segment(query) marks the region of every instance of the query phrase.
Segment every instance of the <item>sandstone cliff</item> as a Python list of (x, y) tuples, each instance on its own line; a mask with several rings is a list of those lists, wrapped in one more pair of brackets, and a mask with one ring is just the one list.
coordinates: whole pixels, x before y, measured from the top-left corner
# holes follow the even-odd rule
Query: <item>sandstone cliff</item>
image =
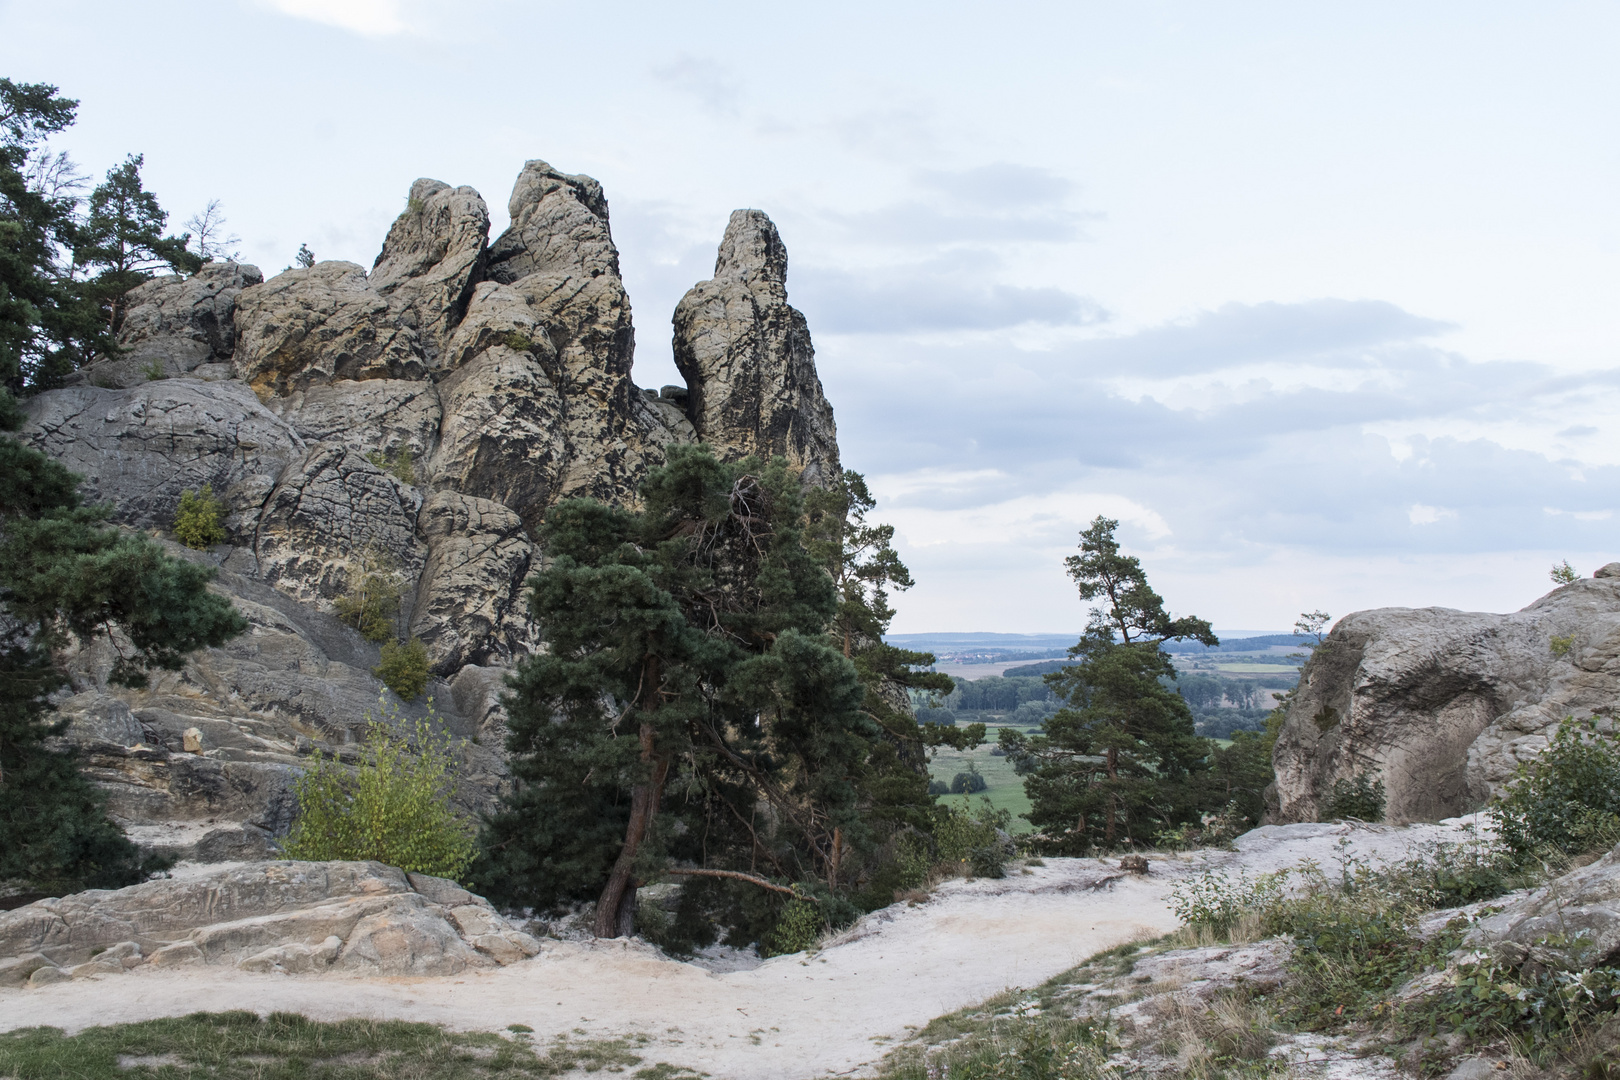
[(1381, 609), (1356, 613), (1341, 620), (1306, 665), (1275, 750), (1277, 778), (1274, 819), (1283, 822), (1316, 820), (1336, 782), (1367, 772), (1384, 781), (1389, 822), (1442, 819), (1481, 806), (1510, 779), (1518, 765), (1545, 748), (1550, 730), (1563, 718), (1611, 715), (1620, 703), (1620, 563), (1610, 563), (1591, 578), (1560, 587), (1516, 614), (1497, 615), (1441, 609)]
[(145, 844), (210, 858), (257, 857), (288, 823), (299, 761), (317, 747), (348, 754), (378, 702), (377, 648), (335, 618), (332, 605), (358, 577), (379, 569), (396, 576), (405, 594), (397, 629), (426, 643), (436, 680), (428, 690), (449, 727), (467, 738), (468, 805), (487, 806), (503, 773), (499, 700), (504, 670), (539, 644), (522, 591), (537, 562), (536, 529), (557, 501), (579, 495), (626, 503), (669, 444), (709, 440), (725, 454), (785, 454), (811, 483), (826, 482), (839, 469), (834, 431), (803, 317), (786, 303), (786, 251), (765, 214), (739, 211), (726, 232), (714, 281), (697, 286), (676, 315), (676, 349), (690, 386), (661, 394), (633, 383), (634, 327), (600, 183), (528, 161), (509, 198), (510, 227), (491, 243), (488, 207), (475, 189), (418, 179), (371, 269), (331, 261), (265, 278), (254, 266), (212, 263), (193, 276), (157, 278), (132, 291), (121, 336), (128, 352), (85, 368), (74, 385), (30, 399), (24, 437), (83, 476), (87, 499), (110, 504), (117, 524), (166, 536), (184, 491), (208, 487), (225, 503), (227, 541), (206, 553), (176, 552), (220, 567), (219, 585), (251, 620), (248, 634), (133, 693), (106, 685), (112, 653), (105, 643), (71, 657), (74, 694), (61, 704), (118, 818)]

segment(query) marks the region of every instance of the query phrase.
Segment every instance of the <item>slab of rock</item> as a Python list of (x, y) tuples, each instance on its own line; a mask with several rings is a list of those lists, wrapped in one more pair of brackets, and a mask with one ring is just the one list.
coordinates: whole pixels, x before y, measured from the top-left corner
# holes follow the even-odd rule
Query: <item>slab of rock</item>
[(287, 423), (264, 407), (249, 388), (238, 382), (199, 382), (188, 379), (168, 379), (121, 390), (75, 387), (39, 394), (27, 400), (24, 439), (84, 478), (80, 489), (86, 501), (111, 503), (117, 522), (144, 529), (170, 529), (183, 491), (210, 487), (233, 514), (254, 517), (287, 465), (305, 456), (305, 442)]
[(1325, 811), (1335, 783), (1366, 773), (1384, 782), (1389, 822), (1437, 820), (1481, 806), (1504, 786), (1519, 765), (1544, 749), (1550, 730), (1566, 717), (1587, 718), (1620, 702), (1620, 578), (1604, 575), (1562, 586), (1521, 611), (1505, 615), (1461, 612), (1443, 608), (1375, 610), (1355, 613), (1340, 621), (1306, 664), (1274, 753), (1277, 776), (1273, 821), (1314, 821)]
[(732, 215), (719, 249), (713, 279), (694, 286), (679, 303), (674, 316), (674, 358), (689, 387), (686, 410), (699, 438), (725, 458), (785, 456), (809, 484), (828, 485), (839, 472), (835, 425), (814, 366), (814, 351), (804, 316), (786, 302), (787, 252), (771, 220), (760, 210), (737, 210)]
[(1529, 963), (1562, 970), (1579, 970), (1620, 962), (1620, 848), (1616, 848), (1594, 864), (1571, 871), (1474, 925), (1464, 943), (1464, 950), (1492, 950), (1502, 961), (1516, 966)]
[(293, 269), (243, 291), (237, 298), (235, 316), (239, 342), (233, 360), (235, 375), (261, 393), (279, 395), (338, 380), (424, 378), (428, 367), (419, 334), (403, 320), (403, 309), (370, 287), (364, 269), (353, 263), (329, 260), (308, 268)]
[(378, 453), (391, 460), (407, 452), (420, 473), (437, 442), (442, 417), (438, 389), (433, 382), (381, 379), (319, 385), (265, 402), (268, 408), (283, 419), (306, 443), (344, 446), (366, 455)]
[(70, 978), (116, 974), (148, 962), (162, 967), (195, 964), (228, 965), (265, 973), (345, 972), (399, 975), (448, 975), (515, 962), (538, 953), (539, 943), (507, 922), (487, 902), (450, 882), (367, 862), (270, 862), (238, 863), (181, 879), (152, 881), (116, 891), (96, 890), (39, 902), (0, 915), (0, 983), (40, 985), (60, 976), (40, 975), (48, 968)]
[(129, 387), (150, 380), (154, 365), (164, 378), (195, 371), (200, 366), (229, 362), (235, 348), (234, 306), (241, 289), (263, 282), (263, 276), (257, 267), (228, 261), (208, 263), (188, 278), (176, 275), (156, 277), (132, 289), (125, 297), (125, 313), (118, 333), (119, 355), (103, 359), (81, 371), (82, 381), (92, 385)]
[(429, 497), (420, 511), (418, 527), (429, 547), (410, 622), (410, 633), (425, 642), (434, 671), (450, 675), (469, 664), (507, 663), (539, 646), (527, 613), (523, 590), (536, 554), (517, 515), (500, 503), (442, 490)]

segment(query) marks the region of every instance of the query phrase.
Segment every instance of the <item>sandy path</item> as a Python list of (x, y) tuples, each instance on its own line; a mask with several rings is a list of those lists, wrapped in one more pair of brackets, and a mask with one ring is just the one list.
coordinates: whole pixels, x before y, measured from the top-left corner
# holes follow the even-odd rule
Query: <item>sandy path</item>
[(1217, 864), (1261, 872), (1311, 857), (1331, 868), (1340, 838), (1350, 838), (1358, 852), (1395, 859), (1414, 842), (1456, 835), (1443, 825), (1406, 830), (1315, 825), (1259, 830), (1239, 840), (1240, 851), (1155, 860), (1150, 877), (1127, 877), (1101, 892), (1085, 887), (1104, 865), (1094, 860), (1051, 859), (1046, 866), (999, 881), (947, 882), (923, 906), (898, 905), (873, 914), (812, 959), (797, 955), (772, 959), (752, 970), (719, 974), (663, 957), (647, 946), (619, 941), (582, 944), (549, 941), (540, 956), (519, 964), (455, 979), (261, 975), (216, 968), (150, 969), (27, 990), (0, 990), (0, 1030), (43, 1024), (76, 1030), (87, 1026), (227, 1009), (296, 1011), (318, 1019), (377, 1017), (436, 1022), (460, 1029), (498, 1030), (516, 1022), (531, 1026), (539, 1039), (581, 1028), (591, 1036), (646, 1034), (654, 1041), (640, 1052), (649, 1063), (663, 1061), (738, 1080), (782, 1080), (852, 1072), (874, 1062), (911, 1028), (1012, 987), (1031, 987), (1106, 948), (1176, 928), (1166, 902), (1172, 883), (1198, 866)]

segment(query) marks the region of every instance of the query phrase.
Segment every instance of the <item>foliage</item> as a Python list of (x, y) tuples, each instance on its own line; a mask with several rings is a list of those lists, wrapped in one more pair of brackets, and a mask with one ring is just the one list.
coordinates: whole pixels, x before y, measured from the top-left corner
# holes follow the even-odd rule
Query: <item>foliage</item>
[(194, 491), (188, 490), (183, 492), (173, 525), (173, 531), (180, 542), (191, 548), (203, 550), (226, 539), (226, 533), (221, 521), (223, 506), (213, 495), (211, 488), (206, 487)]
[[(152, 539), (106, 527), (106, 510), (81, 506), (77, 477), (37, 451), (0, 434), (0, 820), (0, 879), (20, 879), (51, 891), (90, 887), (115, 887), (139, 881), (158, 865), (143, 858), (105, 814), (104, 797), (79, 773), (73, 753), (48, 744), (67, 724), (50, 718), (49, 696), (67, 681), (51, 662), (51, 652), (73, 638), (85, 644), (105, 633), (120, 651), (110, 679), (123, 685), (144, 686), (150, 669), (179, 670), (191, 650), (221, 644), (247, 625), (227, 600), (206, 590), (213, 569), (168, 557)], [(15, 429), (19, 416), (9, 394), (0, 389), (0, 420)]]
[(425, 690), (430, 673), (428, 655), (424, 644), (419, 638), (413, 637), (403, 644), (392, 640), (384, 642), (381, 648), (381, 662), (373, 672), (391, 690), (403, 700), (409, 702), (420, 696)]
[(109, 329), (116, 333), (123, 322), (125, 294), (163, 268), (176, 272), (193, 272), (201, 267), (203, 259), (188, 250), (189, 234), (176, 237), (162, 235), (168, 216), (153, 193), (145, 190), (140, 171), (144, 164), (143, 155), (130, 154), (122, 164), (108, 171), (104, 181), (93, 190), (87, 202), (87, 213), (76, 234), (73, 250), (74, 267), (85, 270), (98, 268), (88, 283), (90, 293), (102, 310)]
[(1546, 748), (1532, 760), (1521, 764), (1505, 791), (1492, 802), (1487, 811), (1505, 845), (1527, 857), (1547, 849), (1573, 854), (1601, 844), (1612, 844), (1620, 830), (1620, 740), (1599, 729), (1596, 719), (1577, 720), (1571, 717), (1560, 722)]
[(393, 453), (387, 454), (380, 450), (368, 454), (367, 460), (378, 468), (388, 472), (404, 483), (412, 485), (416, 484), (416, 477), (414, 457), (409, 446), (400, 446)]
[(304, 860), (375, 860), (400, 869), (460, 880), (475, 854), (474, 823), (453, 808), (456, 742), (438, 724), (430, 703), (427, 717), (409, 724), (400, 719), (397, 707), (379, 698), (379, 719), (371, 721), (358, 766), (352, 772), (335, 759), (318, 753), (297, 784), (299, 812), (293, 828), (281, 845), (282, 858)]
[(1568, 560), (1564, 559), (1559, 563), (1553, 565), (1549, 574), (1551, 581), (1556, 585), (1566, 585), (1581, 579), (1579, 572), (1572, 567)]
[(873, 844), (858, 798), (858, 784), (880, 729), (861, 709), (864, 692), (854, 665), (822, 636), (836, 602), (831, 582), (802, 543), (799, 480), (782, 461), (722, 463), (705, 446), (672, 447), (667, 465), (648, 474), (637, 513), (579, 499), (552, 509), (540, 534), (548, 565), (532, 579), (531, 606), (549, 650), (520, 664), (508, 702), (515, 787), (485, 831), (479, 884), (504, 898), (538, 907), (600, 891), (598, 933), (608, 937), (624, 929), (630, 881), (676, 858), (745, 872), (758, 865), (788, 881), (821, 880), (838, 889), (843, 862)]
[(1570, 634), (1549, 637), (1549, 649), (1554, 656), (1561, 659), (1567, 657), (1572, 650), (1575, 642), (1575, 634)]
[[(453, 1077), (457, 1080), (512, 1080), (563, 1076), (579, 1071), (622, 1070), (643, 1060), (634, 1052), (644, 1040), (573, 1040), (561, 1035), (546, 1045), (493, 1033), (452, 1031), (432, 1024), (363, 1019), (321, 1023), (296, 1014), (235, 1011), (88, 1028), (72, 1035), (51, 1027), (24, 1028), (0, 1034), (0, 1074), (20, 1080), (52, 1080), (69, 1076), (85, 1080), (121, 1080), (126, 1077), (159, 1075), (174, 1080), (390, 1080), (401, 1077)], [(143, 1060), (163, 1062), (157, 1067), (137, 1063)]]
[(298, 267), (305, 269), (313, 267), (316, 262), (316, 257), (306, 243), (301, 243), (298, 251), (295, 256), (295, 262)]
[(949, 793), (954, 794), (975, 794), (987, 789), (988, 783), (975, 767), (969, 770), (957, 773), (954, 777), (949, 787)]
[(795, 898), (786, 904), (776, 925), (771, 932), (761, 952), (766, 956), (784, 955), (806, 951), (812, 947), (827, 927), (818, 905), (808, 900)]
[(937, 872), (994, 878), (1002, 878), (1005, 872), (1005, 862), (1012, 852), (1005, 832), (1011, 820), (1010, 811), (994, 809), (988, 799), (981, 798), (979, 807), (971, 812), (964, 807), (942, 804), (935, 808), (933, 835), (937, 848)]
[(1109, 848), (1143, 842), (1163, 828), (1198, 819), (1201, 811), (1226, 804), (1227, 796), (1212, 802), (1204, 780), (1209, 768), (1210, 743), (1196, 735), (1187, 701), (1166, 685), (1176, 672), (1162, 645), (1167, 640), (1189, 638), (1211, 645), (1219, 644), (1206, 621), (1191, 617), (1171, 618), (1136, 558), (1123, 555), (1114, 534), (1119, 522), (1099, 516), (1081, 534), (1080, 553), (1065, 560), (1083, 600), (1096, 600), (1084, 637), (1069, 652), (1078, 662), (1046, 676), (1048, 682), (1070, 705), (1047, 720), (1043, 736), (1030, 737), (1006, 727), (999, 732), (1000, 745), (1026, 778), (1026, 790), (1033, 804), (1028, 817), (1040, 830), (1038, 844), (1044, 852), (1083, 855), (1098, 846)]
[(1178, 881), (1170, 890), (1170, 908), (1184, 924), (1207, 927), (1218, 934), (1227, 934), (1245, 913), (1256, 910), (1267, 910), (1281, 898), (1286, 875), (1268, 874), (1251, 880), (1245, 870), (1234, 879), (1222, 870), (1213, 870)]
[(357, 566), (351, 573), (347, 590), (333, 601), (334, 610), (340, 619), (356, 629), (369, 641), (382, 642), (395, 636), (395, 618), (401, 605), (402, 587), (399, 575), (391, 558), (381, 550), (370, 550), (361, 555)]
[(1476, 954), (1449, 971), (1441, 989), (1408, 1005), (1401, 1018), (1406, 1024), (1433, 1032), (1445, 1027), (1472, 1040), (1510, 1038), (1524, 1049), (1534, 1049), (1574, 1034), (1600, 1020), (1620, 1013), (1620, 968), (1599, 966), (1579, 971), (1512, 968), (1485, 954)]
[(1369, 822), (1378, 822), (1383, 819), (1386, 805), (1385, 786), (1371, 770), (1362, 770), (1349, 779), (1341, 778), (1335, 782), (1322, 809), (1323, 820), (1352, 819)]

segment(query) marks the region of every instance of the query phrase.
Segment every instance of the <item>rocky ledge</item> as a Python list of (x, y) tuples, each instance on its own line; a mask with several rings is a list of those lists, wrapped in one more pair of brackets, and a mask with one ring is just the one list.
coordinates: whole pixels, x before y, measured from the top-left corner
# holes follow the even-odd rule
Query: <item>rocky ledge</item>
[(250, 862), (202, 868), (180, 878), (156, 880), (118, 890), (94, 890), (42, 901), (0, 915), (0, 986), (39, 986), (62, 980), (121, 973), (140, 966), (223, 965), (264, 973), (340, 972), (394, 975), (445, 975), (514, 963), (538, 953), (539, 943), (507, 922), (487, 901), (444, 879), (402, 871), (373, 862)]

